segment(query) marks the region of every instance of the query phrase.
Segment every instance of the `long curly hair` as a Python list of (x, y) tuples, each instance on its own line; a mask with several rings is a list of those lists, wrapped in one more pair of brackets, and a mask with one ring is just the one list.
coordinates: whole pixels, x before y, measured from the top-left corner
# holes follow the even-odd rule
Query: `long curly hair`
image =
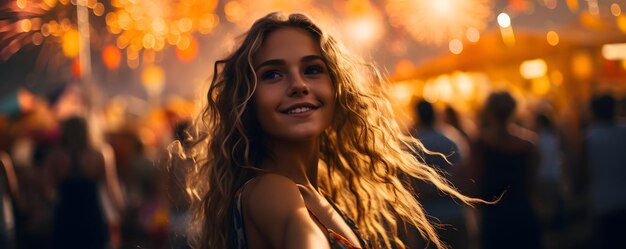
[(470, 205), (480, 200), (467, 197), (459, 192), (434, 169), (423, 164), (414, 156), (425, 149), (419, 142), (402, 130), (396, 121), (387, 95), (386, 82), (375, 66), (347, 53), (340, 43), (302, 14), (285, 15), (280, 13), (271, 13), (256, 21), (243, 37), (239, 46), (226, 58), (215, 63), (214, 72), (206, 98), (207, 102), (189, 134), (190, 143), (186, 147), (172, 152), (194, 160), (194, 168), (190, 170), (187, 181), (187, 191), (192, 198), (193, 223), (190, 227), (190, 243), (195, 248), (228, 248), (234, 234), (232, 208), (235, 192), (245, 181), (264, 170), (257, 167), (268, 155), (263, 145), (263, 133), (255, 115), (253, 94), (257, 85), (257, 78), (252, 63), (268, 35), (277, 29), (293, 27), (307, 31), (320, 46), (322, 57), (329, 70), (336, 96), (335, 117), (332, 124), (320, 136), (319, 188), (356, 222), (364, 236), (375, 248), (384, 247), (390, 248), (392, 244), (405, 248), (397, 235), (397, 223), (398, 219), (416, 227), (424, 238), (428, 239), (439, 248), (445, 248), (413, 192), (410, 183), (402, 179), (415, 178), (432, 183), (442, 191)]

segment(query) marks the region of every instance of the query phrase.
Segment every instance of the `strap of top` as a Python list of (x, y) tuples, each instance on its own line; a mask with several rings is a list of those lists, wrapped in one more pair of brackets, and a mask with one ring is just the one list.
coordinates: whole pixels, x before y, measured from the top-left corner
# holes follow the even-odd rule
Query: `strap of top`
[[(307, 209), (310, 215), (317, 223), (321, 225), (324, 230), (328, 233), (328, 238), (331, 245), (331, 248), (335, 248), (337, 247), (349, 249), (361, 249), (353, 244), (346, 238), (340, 234), (331, 229), (326, 227), (312, 211), (307, 207)], [(358, 239), (359, 237), (359, 242), (361, 241), (361, 237), (357, 234)], [(344, 245), (340, 245), (337, 243), (340, 243)], [(352, 227), (350, 228), (354, 231)]]
[(242, 200), (242, 193), (247, 185), (255, 178), (252, 178), (247, 181), (239, 188), (235, 194), (235, 207), (233, 211), (234, 217), (234, 228), (236, 235), (234, 248), (241, 249), (248, 249), (247, 241), (247, 237), (245, 231), (243, 215)]

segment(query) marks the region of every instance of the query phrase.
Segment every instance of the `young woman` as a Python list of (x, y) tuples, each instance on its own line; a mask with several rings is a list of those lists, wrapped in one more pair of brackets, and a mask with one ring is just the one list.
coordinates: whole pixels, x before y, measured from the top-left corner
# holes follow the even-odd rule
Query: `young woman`
[(207, 96), (207, 103), (190, 137), (195, 143), (183, 151), (196, 162), (189, 179), (188, 190), (194, 196), (195, 224), (192, 245), (197, 248), (357, 248), (404, 247), (396, 235), (398, 218), (418, 228), (421, 234), (440, 248), (444, 247), (408, 184), (401, 180), (401, 176), (409, 176), (431, 182), (444, 192), (468, 203), (478, 201), (460, 194), (433, 170), (413, 157), (412, 151), (422, 147), (417, 140), (403, 133), (394, 118), (390, 103), (386, 98), (384, 81), (375, 67), (349, 56), (339, 43), (304, 15), (271, 13), (255, 22), (234, 52), (225, 59), (216, 62), (212, 81)]

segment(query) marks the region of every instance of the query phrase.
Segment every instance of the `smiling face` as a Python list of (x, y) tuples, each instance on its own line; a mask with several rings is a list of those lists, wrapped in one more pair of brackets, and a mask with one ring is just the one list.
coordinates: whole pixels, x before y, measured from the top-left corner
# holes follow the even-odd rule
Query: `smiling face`
[(335, 95), (331, 78), (326, 64), (322, 58), (319, 46), (308, 32), (299, 28), (281, 28), (270, 33), (255, 58), (253, 63), (258, 83), (254, 95), (256, 115), (262, 128), (268, 138), (291, 141), (303, 141), (317, 138), (331, 123), (333, 116), (335, 104)]

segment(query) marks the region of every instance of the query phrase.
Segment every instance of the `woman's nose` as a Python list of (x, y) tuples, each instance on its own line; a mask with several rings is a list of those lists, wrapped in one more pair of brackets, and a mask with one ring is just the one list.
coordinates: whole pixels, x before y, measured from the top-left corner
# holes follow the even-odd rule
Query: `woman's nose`
[(300, 75), (290, 76), (290, 87), (288, 91), (288, 96), (293, 97), (303, 96), (308, 94), (309, 92), (308, 86), (304, 80)]

